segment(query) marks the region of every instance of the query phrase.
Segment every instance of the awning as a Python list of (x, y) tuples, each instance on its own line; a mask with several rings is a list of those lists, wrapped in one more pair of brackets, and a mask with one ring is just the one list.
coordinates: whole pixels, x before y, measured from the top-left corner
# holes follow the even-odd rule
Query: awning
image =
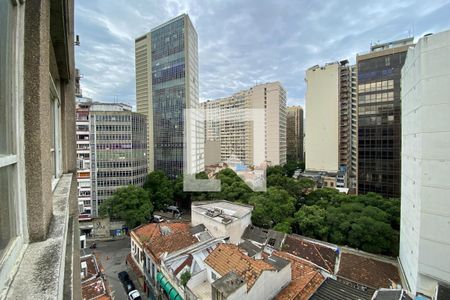
[(157, 275), (157, 280), (161, 287), (162, 288), (164, 289), (171, 300), (183, 300), (183, 298), (179, 294), (178, 292), (165, 277), (161, 272), (158, 272)]

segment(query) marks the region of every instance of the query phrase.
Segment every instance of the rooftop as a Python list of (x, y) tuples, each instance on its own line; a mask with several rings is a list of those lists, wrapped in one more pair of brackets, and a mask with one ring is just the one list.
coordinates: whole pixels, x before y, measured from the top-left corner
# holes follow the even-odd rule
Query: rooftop
[(337, 275), (344, 278), (376, 289), (381, 288), (387, 288), (394, 286), (398, 283), (401, 283), (397, 264), (393, 262), (384, 261), (371, 257), (372, 256), (353, 253), (342, 252), (340, 260), (339, 269)]
[(238, 245), (239, 247), (240, 248), (246, 252), (249, 257), (253, 257), (257, 254), (262, 252), (262, 248), (258, 246), (257, 246), (252, 243), (248, 241), (244, 241)]
[(308, 299), (317, 289), (321, 285), (324, 280), (323, 276), (317, 268), (294, 256), (286, 252), (280, 252), (276, 251), (274, 256), (278, 256), (283, 258), (291, 262), (291, 280), (290, 284), (286, 287), (277, 295), (276, 300), (289, 300), (294, 299), (298, 300)]
[(358, 300), (370, 300), (372, 296), (372, 293), (365, 291), (360, 290), (337, 281), (330, 278), (327, 278), (313, 295), (310, 299), (313, 300), (324, 300), (335, 299)]
[(236, 273), (234, 272), (230, 272), (213, 282), (212, 285), (217, 289), (222, 292), (223, 297), (226, 298), (237, 290), (244, 285), (245, 285), (245, 282), (243, 278)]
[(250, 240), (262, 245), (268, 245), (274, 248), (274, 249), (281, 250), (281, 245), (286, 235), (284, 233), (276, 231), (269, 229), (265, 229), (257, 227), (253, 225), (249, 225), (245, 230), (241, 239)]
[(283, 250), (298, 257), (302, 258), (313, 263), (318, 266), (333, 274), (335, 269), (336, 262), (338, 255), (337, 250), (337, 246), (334, 248), (309, 240), (297, 235), (292, 234), (286, 236), (283, 246)]
[(230, 244), (220, 244), (217, 248), (212, 251), (209, 256), (205, 259), (205, 263), (215, 270), (218, 273), (222, 276), (224, 276), (231, 272), (235, 272), (244, 279), (247, 284), (247, 290), (250, 290), (263, 271), (268, 270), (274, 271), (275, 269), (272, 265), (262, 260), (258, 260), (251, 258), (240, 251), (237, 245)]
[(82, 299), (111, 299), (108, 295), (108, 291), (106, 287), (105, 283), (102, 277), (100, 276), (101, 274), (100, 268), (94, 255), (91, 254), (80, 257), (81, 267), (81, 279)]
[(150, 224), (142, 225), (131, 231), (144, 245), (147, 250), (153, 255), (156, 260), (159, 260), (160, 256), (165, 252), (170, 253), (177, 251), (199, 242), (197, 238), (192, 235), (190, 226), (186, 223), (152, 223)]
[(206, 215), (210, 218), (222, 223), (233, 222), (246, 216), (252, 213), (253, 207), (249, 205), (239, 204), (231, 202), (224, 200), (215, 200), (217, 201), (212, 201), (192, 202), (191, 210), (197, 213)]

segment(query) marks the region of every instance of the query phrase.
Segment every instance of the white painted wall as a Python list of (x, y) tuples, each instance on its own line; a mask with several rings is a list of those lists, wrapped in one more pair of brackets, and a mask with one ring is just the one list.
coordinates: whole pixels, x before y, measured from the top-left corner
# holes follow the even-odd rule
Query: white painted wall
[(448, 177), (450, 173), (450, 30), (438, 34), (421, 38), (414, 49), (409, 49), (402, 73), (402, 166), (400, 252), (400, 261), (412, 292), (421, 292), (432, 297), (437, 280), (450, 283), (450, 200), (449, 196), (450, 184)]
[(337, 63), (313, 69), (308, 69), (306, 73), (307, 89), (306, 93), (305, 106), (306, 117), (305, 120), (305, 135), (306, 169), (314, 171), (326, 171), (335, 172), (338, 170), (339, 162), (338, 150), (339, 142), (339, 64)]

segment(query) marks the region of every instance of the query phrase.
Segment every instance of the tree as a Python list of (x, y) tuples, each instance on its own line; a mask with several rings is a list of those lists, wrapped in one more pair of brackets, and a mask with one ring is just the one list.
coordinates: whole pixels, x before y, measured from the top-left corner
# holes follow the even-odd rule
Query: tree
[(191, 273), (188, 271), (186, 271), (182, 273), (180, 277), (181, 283), (184, 287), (186, 286), (191, 277)]
[(324, 240), (326, 241), (328, 236), (328, 227), (326, 223), (326, 210), (316, 205), (310, 206), (304, 206), (294, 215), (295, 219), (298, 224), (300, 231), (303, 235)]
[(162, 210), (166, 207), (170, 205), (174, 204), (174, 189), (173, 182), (166, 176), (164, 172), (160, 171), (155, 171), (148, 174), (146, 180), (144, 184), (144, 189), (148, 191), (153, 202), (156, 210)]
[(293, 160), (288, 160), (286, 164), (283, 165), (283, 169), (286, 176), (291, 177), (293, 176), (296, 170), (301, 169), (299, 170), (304, 170), (305, 166), (304, 162), (303, 161)]
[(130, 186), (117, 189), (115, 193), (101, 204), (99, 208), (99, 213), (101, 217), (109, 216), (110, 218), (123, 220), (129, 228), (134, 228), (146, 222), (147, 218), (151, 217), (153, 210), (153, 206), (150, 200), (149, 192), (140, 187), (130, 185)]
[(252, 221), (255, 225), (268, 228), (284, 221), (291, 216), (295, 211), (295, 200), (284, 190), (272, 187), (267, 189), (267, 193), (256, 193), (248, 199), (249, 204), (253, 205), (254, 209), (252, 213)]

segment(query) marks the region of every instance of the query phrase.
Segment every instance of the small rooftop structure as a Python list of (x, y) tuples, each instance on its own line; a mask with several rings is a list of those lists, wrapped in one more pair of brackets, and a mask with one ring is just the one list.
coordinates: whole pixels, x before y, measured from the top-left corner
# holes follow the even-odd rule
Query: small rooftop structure
[(337, 281), (330, 278), (327, 278), (312, 296), (310, 299), (313, 300), (325, 300), (334, 299), (357, 300), (371, 300), (372, 294), (371, 292), (359, 290), (351, 286), (342, 283)]
[(193, 202), (191, 208), (191, 221), (193, 226), (203, 224), (214, 237), (220, 237), (227, 236), (230, 238), (230, 242), (236, 244), (240, 242), (240, 239), (244, 229), (247, 225), (251, 224), (251, 214), (253, 207), (249, 205), (240, 204), (222, 200), (218, 200), (214, 201)]
[(221, 292), (224, 298), (226, 298), (240, 288), (246, 285), (246, 283), (244, 279), (235, 272), (232, 271), (223, 276), (212, 283), (213, 288), (214, 287)]
[(374, 289), (395, 287), (401, 283), (398, 267), (396, 261), (391, 261), (385, 258), (378, 258), (374, 255), (355, 252), (348, 252), (344, 250), (341, 254), (339, 268), (337, 274), (338, 276)]
[(280, 251), (276, 251), (273, 256), (281, 257), (291, 262), (291, 281), (287, 287), (286, 287), (277, 295), (276, 300), (308, 299), (317, 289), (322, 283), (325, 279), (323, 275), (320, 272), (318, 268), (286, 252)]
[(406, 291), (399, 289), (378, 289), (374, 294), (372, 298), (372, 300), (412, 300), (413, 298), (409, 295), (408, 295)]
[(242, 239), (247, 240), (262, 246), (270, 249), (264, 249), (271, 254), (271, 250), (281, 250), (281, 246), (285, 238), (286, 234), (281, 232), (269, 229), (260, 228), (253, 225), (249, 225), (245, 230), (242, 236)]
[(287, 235), (283, 244), (283, 250), (291, 254), (311, 262), (316, 265), (323, 269), (329, 273), (334, 274), (336, 262), (338, 258), (339, 251), (338, 247), (330, 244), (329, 245), (311, 240), (295, 234), (290, 234), (292, 235)]
[(260, 247), (248, 241), (244, 241), (238, 245), (239, 247), (240, 248), (246, 252), (249, 257), (257, 258), (256, 256), (260, 255), (262, 251), (262, 247)]

